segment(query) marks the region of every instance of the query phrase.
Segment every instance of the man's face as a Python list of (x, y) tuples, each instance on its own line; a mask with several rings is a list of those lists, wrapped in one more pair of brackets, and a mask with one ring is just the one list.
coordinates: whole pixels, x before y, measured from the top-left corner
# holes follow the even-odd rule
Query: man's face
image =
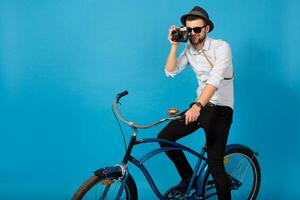
[[(195, 19), (197, 20), (187, 21), (186, 22), (186, 27), (191, 30), (190, 35), (190, 37), (189, 39), (192, 45), (196, 46), (203, 42), (204, 41), (209, 30), (209, 25), (205, 26), (206, 24), (206, 22), (202, 19)], [(200, 29), (202, 27), (204, 27), (201, 30)], [(195, 28), (197, 29), (195, 31), (194, 27)], [(195, 33), (195, 32), (199, 32), (199, 33)], [(200, 32), (198, 31), (200, 30)]]

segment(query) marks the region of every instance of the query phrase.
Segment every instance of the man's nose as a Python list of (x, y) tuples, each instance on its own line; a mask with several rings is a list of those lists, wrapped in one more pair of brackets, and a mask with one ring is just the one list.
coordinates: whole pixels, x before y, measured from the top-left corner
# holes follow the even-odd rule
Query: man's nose
[(190, 33), (190, 35), (196, 35), (196, 34), (193, 29), (192, 29)]
[(190, 33), (190, 35), (196, 35), (196, 34), (193, 29)]

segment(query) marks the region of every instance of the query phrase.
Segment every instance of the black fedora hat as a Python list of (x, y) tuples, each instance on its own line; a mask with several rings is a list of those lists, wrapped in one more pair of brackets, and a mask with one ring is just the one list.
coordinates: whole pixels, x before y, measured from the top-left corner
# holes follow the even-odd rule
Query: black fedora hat
[(210, 27), (209, 33), (210, 32), (213, 30), (214, 26), (213, 22), (209, 19), (209, 16), (207, 12), (202, 8), (198, 6), (195, 6), (189, 13), (184, 15), (181, 17), (181, 21), (184, 26), (186, 26), (186, 18), (190, 16), (195, 16), (201, 18), (206, 21), (207, 24), (211, 26)]

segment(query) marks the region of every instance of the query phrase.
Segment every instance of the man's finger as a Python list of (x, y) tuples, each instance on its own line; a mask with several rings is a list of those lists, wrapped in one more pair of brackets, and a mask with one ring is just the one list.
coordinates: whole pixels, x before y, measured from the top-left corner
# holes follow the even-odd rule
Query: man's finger
[(187, 125), (187, 119), (188, 117), (187, 113), (185, 113), (185, 125)]
[(197, 120), (199, 116), (200, 115), (196, 112), (194, 112), (193, 118), (193, 122)]
[(189, 111), (186, 115), (185, 120), (185, 121), (186, 126), (189, 122), (190, 120), (190, 115)]

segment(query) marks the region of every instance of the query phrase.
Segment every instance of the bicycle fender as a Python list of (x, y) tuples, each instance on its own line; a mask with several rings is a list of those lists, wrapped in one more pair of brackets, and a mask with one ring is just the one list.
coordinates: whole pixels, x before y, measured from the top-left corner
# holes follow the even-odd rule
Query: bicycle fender
[(123, 178), (123, 177), (125, 173), (125, 169), (121, 165), (117, 165), (115, 166), (111, 166), (102, 168), (95, 171), (94, 170), (94, 174), (100, 178), (110, 178), (112, 177), (117, 179), (119, 178)]
[(229, 151), (236, 148), (242, 148), (247, 149), (252, 152), (253, 152), (254, 155), (258, 156), (258, 152), (256, 152), (252, 149), (249, 147), (245, 145), (239, 144), (229, 144), (231, 145), (227, 145), (226, 148), (225, 152), (228, 151)]

